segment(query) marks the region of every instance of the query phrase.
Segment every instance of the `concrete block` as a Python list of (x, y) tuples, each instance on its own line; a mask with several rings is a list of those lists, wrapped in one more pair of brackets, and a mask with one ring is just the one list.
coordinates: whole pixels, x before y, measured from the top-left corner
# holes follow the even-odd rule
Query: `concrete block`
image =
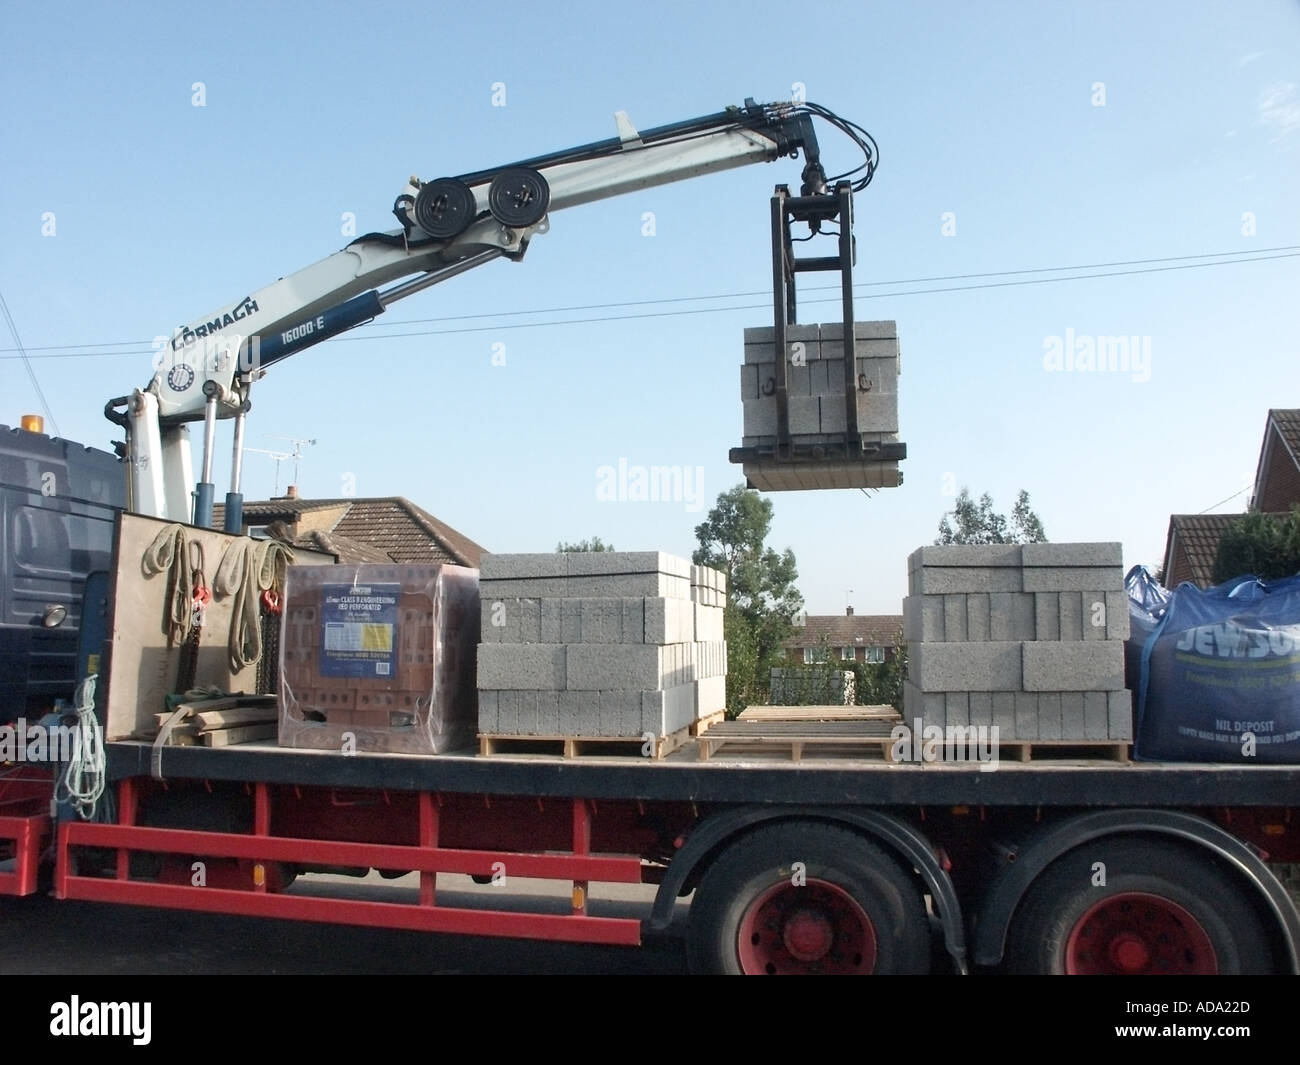
[(567, 578), (568, 595), (575, 597), (621, 598), (630, 597), (662, 597), (690, 600), (690, 578), (662, 573), (643, 573), (639, 574), (611, 574), (571, 577)]
[(973, 726), (993, 726), (994, 720), (993, 701), (996, 693), (980, 692), (969, 692), (968, 696), (969, 702), (969, 724)]
[(1038, 740), (1038, 694), (1019, 690), (1015, 695), (1014, 729), (1012, 736), (1002, 735), (1003, 739), (1012, 738), (1020, 740)]
[(1128, 689), (1107, 692), (1108, 704), (1108, 738), (1118, 740), (1133, 741), (1133, 725), (1134, 715), (1132, 694)]
[(519, 618), (519, 642), (526, 643), (542, 643), (540, 628), (540, 598), (524, 598), (516, 601), (515, 608)]
[(1039, 695), (1038, 716), (1038, 735), (1040, 739), (1049, 740), (1062, 738), (1062, 704), (1060, 692), (1044, 692)]
[(668, 735), (688, 726), (694, 720), (695, 708), (695, 687), (692, 683), (669, 687), (665, 689), (641, 693), (642, 705), (642, 731), (658, 736)]
[(1061, 737), (1067, 739), (1087, 738), (1085, 693), (1075, 692), (1061, 693)]
[(1083, 639), (1083, 615), (1082, 594), (1077, 591), (1064, 591), (1058, 593), (1059, 607), (1059, 638), (1063, 641), (1074, 641)]
[(485, 734), (493, 734), (498, 732), (499, 722), (499, 693), (495, 691), (478, 691), (478, 715), (477, 732)]
[(899, 429), (898, 394), (894, 392), (878, 391), (874, 389), (866, 392), (859, 391), (857, 395), (857, 419), (859, 431), (868, 432), (897, 433)]
[(1082, 696), (1084, 722), (1082, 735), (1085, 739), (1096, 740), (1103, 740), (1109, 737), (1109, 723), (1108, 706), (1111, 693), (1097, 692), (1084, 692)]
[[(917, 721), (921, 721), (920, 728), (935, 725), (942, 728), (946, 723), (946, 695), (942, 693), (926, 693), (909, 681), (904, 681), (904, 723), (914, 731), (918, 728)], [(914, 736), (914, 741), (921, 737)]]
[(561, 736), (580, 736), (579, 726), (590, 693), (584, 692), (561, 691), (556, 693), (558, 717), (556, 735)]
[(509, 619), (505, 602), (501, 600), (481, 600), (480, 605), (481, 620), (480, 625), (480, 643), (495, 643), (518, 642), (517, 640), (510, 640), (507, 629)]
[(1023, 566), (1031, 567), (1122, 567), (1122, 544), (1115, 542), (1053, 543), (1026, 543), (1022, 547)]
[(1105, 632), (1107, 639), (1127, 640), (1131, 634), (1131, 620), (1127, 591), (1110, 591), (1105, 594), (1106, 614)]
[(496, 579), (488, 581), (480, 581), (480, 599), (500, 599), (529, 597), (541, 598), (550, 597), (562, 597), (568, 594), (568, 577), (559, 576), (515, 579)]
[(499, 706), (497, 732), (502, 735), (516, 735), (518, 730), (518, 691), (501, 691), (499, 695)]
[(774, 436), (777, 432), (777, 412), (774, 398), (768, 397), (756, 400), (743, 400), (742, 405), (742, 424), (744, 437), (763, 437)]
[(482, 556), (480, 562), (480, 583), (509, 579), (562, 578), (567, 575), (567, 555), (554, 553), (489, 553)]
[(908, 572), (927, 567), (953, 568), (958, 567), (1006, 567), (1020, 569), (1020, 555), (1021, 545), (928, 545), (916, 549), (908, 558)]
[(599, 710), (599, 689), (580, 692), (582, 698), (577, 702), (574, 736), (591, 737), (598, 736), (600, 719)]
[(945, 726), (968, 726), (970, 722), (969, 699), (967, 692), (950, 692), (945, 694)]
[(1069, 591), (1122, 590), (1123, 571), (1118, 567), (1027, 567), (1022, 570), (1024, 591)]
[(944, 614), (944, 639), (948, 642), (964, 642), (968, 640), (967, 627), (967, 596), (962, 594), (954, 594), (943, 596)]
[(562, 634), (561, 618), (562, 614), (562, 599), (548, 598), (539, 599), (539, 643), (562, 643), (566, 642)]
[[(820, 341), (821, 327), (815, 323), (790, 323), (786, 325), (785, 333), (787, 342), (801, 341), (815, 343)], [(746, 328), (743, 334), (744, 345), (763, 344), (771, 345), (775, 343), (775, 326), (762, 326)], [(838, 335), (842, 335), (842, 325), (840, 331)]]
[(557, 601), (560, 608), (560, 629), (562, 642), (566, 644), (578, 644), (582, 642), (582, 600), (575, 598), (564, 598)]
[(924, 692), (985, 691), (1013, 691), (1021, 688), (1021, 644), (1014, 642), (960, 643), (947, 642), (936, 644), (917, 644), (910, 647), (909, 675)]
[(721, 642), (725, 639), (724, 618), (724, 610), (720, 607), (695, 603), (694, 608), (694, 617), (695, 639), (703, 641)]
[(1034, 593), (1035, 611), (1035, 640), (1040, 641), (1055, 641), (1060, 639), (1060, 602), (1058, 593)]
[(623, 643), (645, 643), (645, 599), (641, 597), (624, 597), (619, 600), (622, 614), (621, 621), (621, 630), (623, 634)]
[[(985, 642), (992, 640), (1022, 639), (1027, 637), (993, 636), (992, 631), (991, 604), (991, 596), (983, 593), (972, 593), (966, 596), (966, 621), (967, 639), (971, 642)], [(1015, 593), (998, 593), (1002, 595)]]
[(704, 678), (693, 682), (694, 698), (694, 719), (697, 720), (726, 709), (726, 679), (724, 674)]
[(990, 639), (997, 641), (1019, 641), (1032, 640), (1036, 637), (1035, 604), (1034, 595), (1018, 592), (998, 592), (990, 595)]
[[(873, 339), (896, 340), (898, 336), (897, 323), (893, 320), (881, 320), (877, 321), (854, 321), (853, 326), (854, 337), (859, 340)], [(820, 325), (820, 336), (823, 342), (830, 340), (842, 340), (844, 336), (844, 329), (842, 320)]]
[(644, 552), (617, 551), (613, 552), (575, 552), (565, 556), (568, 560), (567, 575), (571, 577), (585, 577), (605, 575), (623, 576), (633, 574), (668, 574), (690, 580), (691, 562), (671, 554), (657, 551)]
[(903, 600), (904, 638), (908, 643), (933, 642), (945, 642), (944, 613), (944, 596), (908, 596)]
[(569, 690), (598, 691), (613, 688), (633, 688), (641, 690), (654, 690), (668, 686), (664, 682), (669, 670), (669, 654), (665, 647), (648, 644), (627, 645), (571, 645), (567, 648), (565, 685)]
[(561, 735), (559, 720), (559, 700), (562, 693), (554, 691), (538, 691), (536, 695), (537, 701), (537, 735), (554, 736)]
[(1111, 691), (1124, 688), (1123, 644), (1117, 641), (1099, 642), (1063, 642), (1049, 643), (1036, 641), (1023, 643), (1023, 687), (1027, 692), (1064, 691)]
[(1107, 605), (1105, 592), (1081, 592), (1081, 617), (1082, 639), (1090, 641), (1103, 641), (1107, 639)]
[(788, 394), (792, 397), (809, 397), (813, 395), (811, 384), (811, 374), (810, 365), (806, 360), (801, 365), (791, 362), (787, 364), (787, 386)]
[(998, 728), (1000, 738), (1012, 738), (1015, 733), (1016, 718), (1015, 713), (1017, 693), (1009, 692), (993, 692), (991, 696), (994, 727)]
[(742, 400), (757, 400), (762, 398), (759, 388), (759, 366), (748, 363), (740, 367), (741, 375), (741, 394)]
[(1020, 568), (998, 567), (937, 567), (927, 566), (909, 573), (909, 594), (916, 595), (971, 593), (1018, 592), (1023, 590)]
[(601, 598), (581, 599), (581, 627), (583, 643), (593, 643), (612, 644), (625, 642), (622, 626), (623, 606), (623, 598)]
[(694, 641), (694, 604), (688, 599), (669, 599), (661, 597), (649, 597), (644, 600), (644, 643), (650, 644), (670, 645)]
[(797, 395), (792, 392), (789, 397), (788, 408), (790, 434), (815, 434), (820, 432), (820, 399), (804, 395)]
[(483, 689), (507, 691), (549, 689), (555, 691), (565, 687), (566, 673), (566, 646), (547, 644), (480, 644), (478, 650), (478, 683)]
[(520, 735), (537, 735), (537, 691), (515, 691), (516, 716), (514, 723), (514, 733)]

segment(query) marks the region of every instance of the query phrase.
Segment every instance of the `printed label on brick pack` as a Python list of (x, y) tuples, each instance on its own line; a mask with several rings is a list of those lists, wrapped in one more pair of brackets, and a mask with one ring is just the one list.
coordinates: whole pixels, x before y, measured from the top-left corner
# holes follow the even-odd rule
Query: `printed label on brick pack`
[(398, 602), (402, 586), (396, 583), (361, 585), (322, 585), (323, 633), (318, 672), (324, 676), (370, 678), (387, 678), (393, 676), (396, 658)]

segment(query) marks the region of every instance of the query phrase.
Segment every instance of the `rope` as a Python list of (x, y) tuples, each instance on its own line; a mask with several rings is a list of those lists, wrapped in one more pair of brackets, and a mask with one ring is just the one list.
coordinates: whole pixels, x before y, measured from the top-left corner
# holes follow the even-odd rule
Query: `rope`
[(67, 768), (56, 789), (55, 797), (57, 802), (65, 802), (73, 808), (83, 820), (92, 820), (100, 799), (104, 794), (106, 779), (105, 766), (106, 762), (102, 733), (95, 711), (94, 698), (97, 674), (90, 674), (80, 684), (75, 696), (78, 734)]
[(279, 541), (242, 538), (229, 543), (214, 577), (213, 592), (219, 598), (233, 597), (231, 623), (228, 647), (231, 669), (236, 673), (260, 658), (262, 649), (261, 620), (261, 592), (283, 589), (286, 568), (293, 560), (293, 553)]
[[(147, 579), (164, 572), (168, 575), (167, 603), (163, 629), (172, 645), (184, 643), (188, 638), (194, 626), (194, 606), (193, 602), (195, 567), (191, 547), (201, 547), (197, 543), (191, 544), (183, 525), (171, 524), (160, 531), (142, 557), (142, 570)], [(201, 571), (202, 561), (200, 553), (198, 562)]]

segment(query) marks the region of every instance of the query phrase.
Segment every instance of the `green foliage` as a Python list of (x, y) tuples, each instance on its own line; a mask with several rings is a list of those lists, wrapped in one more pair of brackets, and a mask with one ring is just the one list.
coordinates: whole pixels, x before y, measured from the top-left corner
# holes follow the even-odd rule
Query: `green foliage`
[(1287, 516), (1254, 512), (1245, 514), (1224, 533), (1220, 540), (1212, 576), (1215, 584), (1243, 575), (1254, 575), (1266, 580), (1274, 580), (1300, 573), (1300, 505), (1295, 505)]
[(893, 705), (901, 714), (903, 707), (903, 683), (907, 675), (907, 649), (900, 630), (896, 638), (897, 649), (892, 655), (887, 652), (885, 661), (881, 663), (852, 662), (843, 664), (847, 668), (852, 668), (855, 673), (855, 704), (860, 705)]
[(611, 552), (615, 550), (614, 545), (605, 543), (597, 536), (592, 538), (574, 542), (568, 542), (562, 541), (557, 544), (556, 553), (591, 552)]
[(1022, 488), (1013, 507), (1010, 518), (994, 511), (992, 497), (985, 492), (977, 502), (964, 485), (959, 491), (953, 511), (945, 514), (940, 523), (936, 544), (1001, 544), (1046, 542), (1047, 538), (1042, 522), (1031, 506), (1028, 492)]
[(752, 703), (765, 701), (769, 686), (769, 668), (783, 662), (783, 643), (792, 631), (792, 619), (804, 604), (795, 584), (798, 569), (791, 549), (780, 552), (766, 545), (774, 504), (741, 484), (721, 493), (704, 521), (695, 530), (699, 546), (693, 555), (693, 563), (722, 570), (727, 576), (728, 603), (724, 619), (728, 649), (728, 709), (733, 715)]

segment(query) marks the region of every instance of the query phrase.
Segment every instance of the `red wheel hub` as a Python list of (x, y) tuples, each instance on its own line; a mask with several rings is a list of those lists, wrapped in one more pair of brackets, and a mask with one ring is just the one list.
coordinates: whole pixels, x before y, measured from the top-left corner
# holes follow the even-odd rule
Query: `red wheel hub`
[(1201, 975), (1217, 973), (1217, 957), (1208, 934), (1200, 923), (1183, 907), (1165, 897), (1141, 892), (1128, 892), (1110, 896), (1093, 905), (1081, 916), (1068, 936), (1065, 951), (1065, 971), (1069, 974), (1094, 975)]
[(748, 974), (871, 974), (877, 959), (877, 941), (873, 924), (858, 902), (838, 885), (811, 878), (800, 887), (784, 880), (758, 895), (746, 909), (739, 923), (737, 949), (742, 971)]

